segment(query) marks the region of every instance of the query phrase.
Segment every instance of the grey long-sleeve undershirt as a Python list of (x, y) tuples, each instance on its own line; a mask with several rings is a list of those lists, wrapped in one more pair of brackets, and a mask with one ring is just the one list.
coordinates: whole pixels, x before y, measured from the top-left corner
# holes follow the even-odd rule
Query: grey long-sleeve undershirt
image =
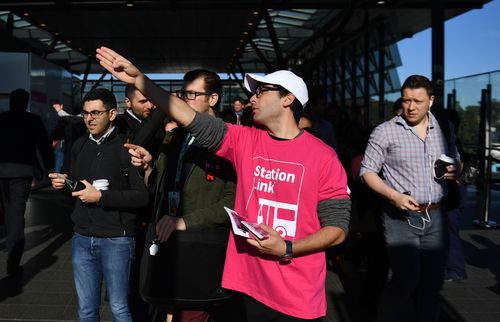
[[(204, 147), (212, 151), (216, 151), (220, 146), (227, 131), (227, 126), (222, 119), (216, 118), (204, 113), (196, 113), (195, 117), (191, 123), (186, 128), (197, 140)], [(322, 227), (331, 226), (342, 228), (347, 236), (350, 217), (351, 201), (348, 199), (329, 199), (319, 202), (317, 209), (319, 219)]]

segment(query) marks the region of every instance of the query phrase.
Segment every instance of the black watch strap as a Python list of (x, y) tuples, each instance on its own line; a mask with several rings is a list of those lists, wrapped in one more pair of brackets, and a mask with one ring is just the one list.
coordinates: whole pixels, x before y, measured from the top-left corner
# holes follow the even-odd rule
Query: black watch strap
[(288, 240), (285, 240), (286, 248), (285, 254), (284, 254), (280, 256), (280, 260), (285, 261), (292, 259), (293, 253), (292, 241)]

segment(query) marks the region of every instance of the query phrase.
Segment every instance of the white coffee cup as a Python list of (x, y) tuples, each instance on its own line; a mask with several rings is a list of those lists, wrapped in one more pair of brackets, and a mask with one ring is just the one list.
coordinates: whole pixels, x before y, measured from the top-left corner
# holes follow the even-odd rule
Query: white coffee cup
[(98, 180), (94, 180), (92, 184), (97, 190), (109, 190), (109, 181), (106, 179), (96, 179)]
[(442, 179), (447, 172), (447, 166), (456, 164), (455, 163), (455, 159), (445, 155), (446, 154), (441, 154), (441, 155), (438, 160), (436, 160), (434, 168), (434, 174), (436, 179)]

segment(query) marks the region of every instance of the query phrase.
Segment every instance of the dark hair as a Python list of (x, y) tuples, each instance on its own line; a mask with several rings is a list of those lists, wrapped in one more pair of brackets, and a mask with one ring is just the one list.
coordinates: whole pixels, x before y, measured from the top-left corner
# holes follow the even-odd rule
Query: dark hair
[(25, 90), (20, 88), (11, 92), (9, 96), (10, 100), (9, 101), (10, 106), (10, 110), (26, 110), (26, 109), (28, 105), (30, 94)]
[(397, 112), (401, 109), (402, 109), (402, 99), (401, 97), (399, 98), (394, 102), (392, 110), (393, 114)]
[[(297, 124), (299, 124), (298, 123), (303, 112), (303, 106), (297, 98), (295, 97), (293, 103), (292, 101), (291, 109), (293, 113), (294, 118)], [(276, 85), (278, 88), (280, 97), (283, 97), (287, 95), (291, 92), (286, 89), (280, 85)]]
[(421, 75), (410, 75), (405, 81), (401, 88), (401, 95), (403, 95), (403, 91), (407, 88), (412, 89), (424, 88), (426, 90), (427, 94), (429, 97), (433, 95), (433, 90), (431, 81), (426, 77)]
[(136, 89), (133, 85), (129, 84), (126, 84), (125, 89), (125, 97), (126, 97), (130, 100), (132, 100), (133, 99), (135, 95), (135, 91)]
[(222, 85), (220, 77), (216, 73), (206, 70), (200, 69), (196, 69), (198, 70), (194, 70), (187, 72), (184, 76), (184, 88), (188, 84), (192, 82), (201, 77), (204, 81), (205, 87), (204, 89), (206, 92), (218, 94), (218, 99), (217, 103), (214, 107), (218, 106), (221, 101), (222, 97)]
[(303, 112), (300, 118), (304, 118), (309, 120), (311, 124), (311, 127), (303, 128), (303, 129), (316, 136), (318, 136), (315, 129), (315, 122), (313, 117), (310, 114)]
[(113, 93), (110, 91), (104, 88), (96, 88), (94, 89), (93, 89), (85, 95), (82, 101), (82, 108), (84, 104), (84, 103), (90, 101), (101, 100), (106, 109), (108, 110), (117, 108), (117, 102), (115, 97)]
[(233, 103), (237, 101), (238, 101), (242, 104), (246, 103), (245, 102), (245, 100), (241, 97), (237, 96), (239, 97), (235, 97), (233, 100)]

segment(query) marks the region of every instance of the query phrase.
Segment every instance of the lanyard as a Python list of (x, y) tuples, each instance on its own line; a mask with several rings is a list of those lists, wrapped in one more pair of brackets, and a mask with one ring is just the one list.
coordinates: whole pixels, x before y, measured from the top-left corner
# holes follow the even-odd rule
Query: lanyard
[(195, 138), (189, 133), (188, 133), (184, 142), (182, 145), (179, 155), (178, 160), (178, 165), (177, 163), (175, 182), (174, 188), (179, 191), (181, 177), (183, 166), (183, 159), (185, 155), (185, 154), (193, 142)]

